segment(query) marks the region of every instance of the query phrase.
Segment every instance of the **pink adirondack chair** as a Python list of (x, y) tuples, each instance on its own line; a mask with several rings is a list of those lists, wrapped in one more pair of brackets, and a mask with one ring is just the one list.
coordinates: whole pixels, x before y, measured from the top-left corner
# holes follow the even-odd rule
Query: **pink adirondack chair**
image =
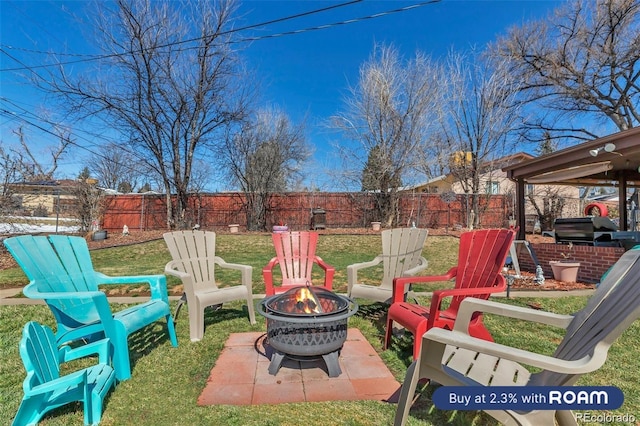
[[(462, 300), (470, 296), (481, 299), (488, 299), (491, 294), (504, 291), (506, 287), (506, 281), (501, 272), (515, 235), (512, 229), (489, 229), (466, 232), (461, 235), (459, 249), (458, 265), (450, 269), (445, 275), (434, 276), (401, 277), (394, 279), (393, 302), (388, 311), (384, 348), (390, 345), (394, 321), (400, 324), (414, 335), (413, 359), (418, 359), (423, 333), (434, 327), (452, 329)], [(422, 306), (404, 301), (405, 286), (409, 284), (446, 281), (456, 278), (454, 288), (434, 291), (430, 306)], [(475, 315), (469, 325), (469, 335), (489, 341), (494, 341), (483, 323), (481, 315)], [(445, 298), (452, 298), (448, 308), (442, 310), (442, 303)]]
[[(268, 296), (284, 292), (292, 287), (309, 284), (313, 285), (312, 278), (312, 270), (315, 263), (325, 272), (323, 287), (328, 290), (332, 290), (332, 284), (335, 268), (325, 262), (315, 254), (319, 233), (304, 231), (299, 232), (291, 232), (273, 233), (272, 237), (276, 254), (263, 269), (263, 277), (265, 282), (266, 294)], [(278, 286), (274, 285), (273, 268), (279, 264), (282, 275), (282, 284)]]

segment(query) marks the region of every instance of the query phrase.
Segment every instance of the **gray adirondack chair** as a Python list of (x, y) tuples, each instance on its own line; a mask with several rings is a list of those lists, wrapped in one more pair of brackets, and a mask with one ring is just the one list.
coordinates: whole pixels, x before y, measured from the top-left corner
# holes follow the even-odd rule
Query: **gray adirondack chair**
[[(413, 362), (407, 371), (400, 396), (394, 425), (405, 425), (417, 383), (421, 378), (427, 378), (437, 383), (447, 386), (571, 386), (583, 375), (597, 370), (605, 363), (609, 347), (640, 315), (640, 245), (637, 249), (627, 251), (606, 274), (594, 294), (582, 310), (573, 315), (561, 315), (467, 297), (462, 303), (453, 330), (432, 328), (423, 335), (422, 349), (419, 359)], [(490, 313), (565, 328), (565, 336), (551, 357), (475, 338), (468, 335), (468, 324), (475, 312)], [(560, 425), (578, 425), (571, 411), (536, 410), (529, 411), (487, 410), (487, 413), (505, 425), (554, 425), (554, 419)], [(531, 374), (525, 366), (537, 367), (541, 371)]]
[[(204, 309), (209, 306), (219, 305), (234, 300), (246, 300), (251, 324), (256, 324), (252, 294), (252, 266), (225, 262), (222, 258), (216, 255), (216, 233), (209, 231), (193, 230), (195, 231), (178, 231), (162, 234), (173, 260), (167, 263), (165, 267), (165, 273), (180, 278), (184, 287), (184, 299), (180, 303), (186, 301), (188, 309), (191, 341), (198, 341), (202, 339), (204, 334)], [(215, 275), (216, 267), (237, 270), (241, 275), (241, 285), (219, 287)], [(177, 320), (180, 304), (176, 310), (175, 317)]]
[[(348, 293), (349, 297), (358, 297), (385, 303), (390, 303), (393, 296), (393, 281), (394, 277), (411, 276), (427, 268), (429, 262), (421, 255), (429, 230), (418, 228), (395, 228), (382, 231), (382, 253), (370, 261), (354, 264), (347, 266)], [(366, 268), (378, 267), (382, 263), (383, 275), (380, 285), (365, 284), (359, 281), (358, 272)]]

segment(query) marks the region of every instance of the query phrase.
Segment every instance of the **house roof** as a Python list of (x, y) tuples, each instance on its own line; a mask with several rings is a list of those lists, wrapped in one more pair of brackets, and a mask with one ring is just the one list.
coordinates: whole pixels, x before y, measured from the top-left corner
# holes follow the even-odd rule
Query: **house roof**
[[(520, 152), (512, 154), (493, 160), (484, 162), (478, 167), (485, 172), (491, 170), (501, 169), (507, 166), (535, 158), (533, 155), (523, 152)], [(447, 174), (441, 175), (419, 183), (400, 188), (400, 190), (410, 190), (430, 185), (440, 181), (444, 181), (448, 178), (455, 179), (451, 173)]]
[(630, 129), (580, 144), (503, 168), (509, 178), (515, 180), (523, 180), (527, 183), (538, 183), (572, 185), (589, 186), (617, 186), (620, 181), (625, 181), (629, 187), (640, 187), (640, 127)]

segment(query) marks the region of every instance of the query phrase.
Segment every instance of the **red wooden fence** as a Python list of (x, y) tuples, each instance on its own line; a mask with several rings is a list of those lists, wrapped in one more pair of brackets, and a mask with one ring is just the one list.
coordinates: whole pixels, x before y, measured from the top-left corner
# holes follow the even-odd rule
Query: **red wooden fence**
[[(370, 222), (381, 220), (374, 215), (374, 199), (372, 194), (361, 193), (292, 192), (273, 195), (271, 207), (268, 213), (268, 225), (286, 224), (292, 229), (309, 229), (313, 209), (325, 209), (326, 228), (353, 228), (370, 227)], [(114, 231), (121, 230), (126, 223), (130, 231), (145, 230), (166, 229), (166, 208), (164, 195), (134, 194), (108, 196), (102, 225), (103, 229)], [(446, 203), (436, 194), (407, 194), (401, 195), (397, 221), (399, 225), (438, 228), (453, 227), (456, 223), (466, 227), (470, 201), (463, 195), (458, 195), (454, 202)], [(187, 222), (192, 225), (197, 224), (206, 229), (227, 229), (229, 224), (239, 224), (241, 229), (246, 230), (246, 217), (242, 207), (244, 198), (242, 193), (194, 194), (189, 201), (191, 206)], [(479, 215), (480, 227), (505, 227), (510, 213), (508, 200), (503, 196), (495, 194), (489, 198), (483, 198)]]

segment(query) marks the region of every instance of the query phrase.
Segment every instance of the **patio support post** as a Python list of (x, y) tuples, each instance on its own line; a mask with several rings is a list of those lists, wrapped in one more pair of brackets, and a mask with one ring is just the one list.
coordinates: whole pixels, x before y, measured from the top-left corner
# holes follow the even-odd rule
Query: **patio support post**
[(525, 205), (525, 183), (523, 178), (516, 179), (516, 209), (517, 225), (518, 229), (517, 233), (515, 237), (516, 240), (525, 240), (526, 236)]
[(619, 190), (619, 210), (620, 222), (619, 227), (623, 232), (628, 230), (627, 200), (627, 179), (625, 170), (621, 170), (618, 174)]

